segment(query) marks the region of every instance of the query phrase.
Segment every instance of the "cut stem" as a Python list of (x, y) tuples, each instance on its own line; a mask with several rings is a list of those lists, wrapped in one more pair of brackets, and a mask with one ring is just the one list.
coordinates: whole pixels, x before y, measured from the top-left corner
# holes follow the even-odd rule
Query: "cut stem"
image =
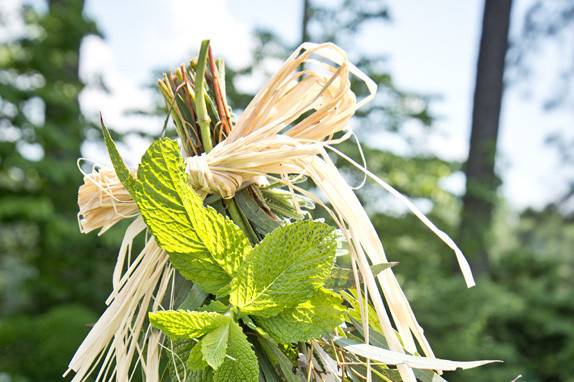
[(212, 53), (211, 46), (208, 49), (208, 54), (210, 70), (212, 74), (212, 85), (215, 96), (216, 103), (218, 112), (225, 134), (228, 135), (231, 131), (231, 119), (228, 112), (225, 99), (223, 96), (219, 79), (218, 70)]
[(201, 139), (206, 153), (210, 151), (213, 147), (212, 143), (210, 127), (211, 120), (207, 111), (205, 99), (206, 95), (206, 84), (205, 75), (209, 46), (209, 40), (202, 41), (197, 64), (195, 84), (196, 86), (196, 95), (194, 100), (196, 113), (197, 113), (197, 120), (200, 130)]
[(238, 207), (234, 199), (224, 199), (224, 204), (231, 218), (242, 230), (248, 237), (250, 242), (254, 245), (259, 241), (255, 232), (251, 226)]

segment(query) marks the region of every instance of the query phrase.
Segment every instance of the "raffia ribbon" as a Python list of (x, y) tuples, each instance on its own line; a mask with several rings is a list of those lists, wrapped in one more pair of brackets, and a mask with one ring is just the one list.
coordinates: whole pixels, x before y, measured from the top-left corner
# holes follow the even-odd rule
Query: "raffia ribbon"
[[(351, 253), (361, 275), (359, 282), (365, 285), (368, 295), (391, 351), (397, 354), (423, 352), (430, 360), (434, 359), (434, 354), (392, 270), (388, 269), (377, 275), (372, 273), (370, 265), (388, 261), (377, 233), (356, 196), (327, 154), (329, 149), (347, 160), (379, 185), (397, 197), (454, 251), (468, 286), (473, 286), (474, 282), (468, 263), (454, 242), (434, 225), (407, 199), (378, 177), (337, 150), (332, 146), (351, 136), (349, 122), (357, 109), (374, 97), (376, 90), (374, 82), (349, 62), (345, 52), (333, 44), (320, 44), (304, 43), (289, 57), (281, 68), (259, 92), (240, 117), (230, 135), (206, 154), (185, 159), (192, 188), (204, 194), (215, 193), (229, 199), (243, 185), (261, 176), (284, 182), (292, 191), (304, 194), (324, 206), (334, 219), (348, 241)], [(80, 195), (80, 211), (83, 215), (83, 226), (94, 229), (100, 226), (106, 229), (118, 221), (117, 210), (112, 208), (97, 210), (93, 203), (87, 208)], [(74, 370), (88, 370), (105, 347), (93, 339), (102, 333), (93, 333), (92, 343), (83, 345), (81, 356), (76, 355), (69, 367)], [(329, 203), (324, 203), (322, 198), (298, 187), (289, 180), (289, 174), (306, 175), (312, 180)], [(118, 185), (112, 181), (114, 194), (110, 195), (110, 187), (99, 190), (107, 202), (114, 202), (120, 194), (123, 207), (131, 212), (131, 206)], [(351, 88), (350, 75), (356, 76), (368, 88), (368, 96), (358, 102)], [(397, 365), (402, 381), (415, 382), (416, 378), (411, 368), (403, 363)], [(122, 294), (119, 270), (114, 278), (114, 302)], [(100, 330), (121, 331), (125, 334), (125, 326), (104, 325)], [(154, 347), (147, 343), (148, 352), (157, 350), (157, 338)], [(441, 370), (441, 363), (436, 359), (436, 370)], [(120, 357), (122, 364), (129, 364), (130, 359), (126, 361)], [(342, 137), (333, 138), (341, 131)]]

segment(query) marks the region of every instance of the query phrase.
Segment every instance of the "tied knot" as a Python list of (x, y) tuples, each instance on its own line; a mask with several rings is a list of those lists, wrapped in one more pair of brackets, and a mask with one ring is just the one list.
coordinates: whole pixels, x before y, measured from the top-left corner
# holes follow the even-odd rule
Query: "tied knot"
[(232, 198), (243, 182), (243, 177), (239, 174), (224, 170), (210, 168), (208, 161), (208, 157), (204, 152), (200, 155), (186, 158), (186, 170), (189, 176), (189, 180), (191, 185), (195, 190), (206, 194), (215, 193), (221, 195), (224, 199)]

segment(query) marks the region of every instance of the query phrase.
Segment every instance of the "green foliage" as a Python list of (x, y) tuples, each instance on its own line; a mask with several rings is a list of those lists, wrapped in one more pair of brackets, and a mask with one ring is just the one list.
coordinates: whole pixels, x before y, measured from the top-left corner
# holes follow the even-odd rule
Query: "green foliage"
[(213, 378), (214, 382), (255, 382), (259, 380), (259, 374), (258, 361), (250, 343), (240, 326), (233, 321), (230, 325), (228, 351), (228, 356), (221, 365), (214, 373)]
[[(209, 365), (204, 358), (202, 350), (203, 347), (200, 339), (193, 347), (189, 353), (189, 356), (187, 360), (187, 368), (191, 371), (200, 371), (208, 369)], [(184, 371), (182, 368), (182, 375)]]
[(228, 306), (226, 305), (222, 302), (218, 300), (214, 300), (207, 304), (197, 309), (200, 311), (204, 311), (211, 312), (224, 313), (228, 310)]
[[(448, 373), (443, 377), (450, 382), (467, 381), (511, 381), (520, 374), (524, 380), (536, 382), (551, 381), (571, 381), (574, 371), (567, 359), (572, 359), (574, 328), (571, 324), (574, 307), (571, 283), (574, 272), (574, 262), (570, 254), (574, 244), (574, 224), (558, 211), (550, 209), (541, 212), (533, 211), (510, 217), (508, 211), (500, 211), (500, 220), (494, 227), (498, 237), (492, 239), (492, 253), (496, 256), (492, 262), (492, 279), (480, 278), (475, 288), (466, 289), (446, 250), (407, 216), (396, 217), (382, 213), (372, 214), (372, 220), (380, 231), (386, 233), (385, 245), (391, 259), (401, 261), (395, 269), (413, 306), (414, 311), (437, 357), (462, 360), (483, 359), (502, 359), (505, 363), (498, 365), (489, 365), (476, 369)], [(451, 208), (435, 200), (436, 209)], [(351, 314), (355, 320), (361, 319), (355, 309)], [(372, 341), (380, 339), (371, 333)], [(370, 312), (368, 317), (374, 317), (374, 312)], [(432, 216), (441, 216), (433, 211)], [(443, 225), (448, 228), (448, 219)]]
[(230, 322), (228, 321), (210, 332), (201, 340), (201, 352), (206, 363), (214, 369), (217, 370), (224, 360), (226, 355), (230, 328)]
[(176, 142), (168, 139), (161, 139), (153, 143), (144, 155), (138, 170), (138, 187), (136, 193), (136, 201), (146, 223), (160, 244), (170, 255), (171, 261), (184, 277), (196, 282), (207, 292), (216, 293), (223, 287), (227, 285), (237, 270), (242, 259), (250, 248), (249, 242), (241, 230), (233, 222), (210, 207), (203, 207), (202, 200), (193, 190), (187, 181), (184, 162)]
[[(0, 378), (22, 381), (58, 381), (74, 351), (104, 305), (110, 286), (110, 278), (120, 237), (118, 231), (113, 232), (103, 241), (95, 235), (83, 236), (77, 226), (77, 189), (83, 178), (75, 165), (83, 143), (96, 137), (97, 129), (84, 118), (77, 98), (85, 86), (79, 77), (80, 46), (84, 37), (99, 33), (95, 24), (84, 12), (84, 0), (60, 0), (34, 3), (38, 8), (23, 5), (15, 17), (23, 21), (23, 33), (14, 36), (4, 28), (4, 19), (0, 20), (0, 34), (4, 35), (0, 50), (0, 323), (2, 333), (0, 343)], [(6, 2), (0, 2), (0, 17), (4, 16)]]
[(242, 382), (255, 382), (259, 380), (259, 372), (258, 361), (251, 344), (238, 324), (234, 322), (229, 322), (224, 325), (226, 333), (226, 353), (218, 352), (218, 366), (211, 369), (205, 359), (204, 345), (209, 333), (191, 349), (187, 363), (188, 368), (186, 381), (193, 382), (233, 382), (237, 381)]
[(107, 146), (115, 169), (124, 175), (122, 181), (133, 195), (144, 220), (161, 247), (170, 254), (171, 263), (186, 278), (199, 284), (205, 291), (216, 294), (228, 285), (237, 270), (242, 259), (250, 248), (249, 241), (238, 227), (233, 222), (210, 207), (204, 207), (201, 199), (193, 190), (187, 181), (184, 162), (177, 143), (170, 139), (160, 139), (154, 142), (145, 153), (139, 166), (136, 179), (132, 178), (118, 154), (113, 142), (104, 128)]
[[(30, 314), (40, 314), (55, 306), (71, 301), (98, 309), (103, 305), (109, 281), (108, 275), (112, 264), (114, 245), (96, 239), (94, 235), (86, 238), (77, 229), (77, 188), (82, 178), (76, 165), (82, 143), (95, 131), (83, 117), (79, 106), (78, 97), (84, 86), (78, 75), (81, 42), (85, 36), (98, 33), (96, 26), (83, 12), (84, 1), (79, 0), (52, 1), (41, 13), (30, 7), (23, 7), (19, 15), (25, 24), (23, 34), (7, 39), (0, 48), (0, 161), (0, 248), (2, 273), (21, 276), (9, 277), (0, 283), (11, 283), (1, 287), (0, 314), (14, 314), (25, 311)], [(20, 296), (16, 301), (5, 291), (17, 289)], [(97, 264), (85, 260), (99, 258)]]
[(275, 315), (285, 308), (293, 307), (302, 301), (310, 297), (315, 290), (324, 283), (332, 268), (336, 247), (336, 243), (332, 228), (322, 223), (307, 221), (292, 224), (278, 228), (264, 238), (262, 242), (258, 244), (242, 265), (233, 283), (230, 298), (230, 302), (239, 308), (242, 313), (266, 317)]
[(161, 330), (167, 335), (174, 339), (191, 339), (198, 338), (228, 322), (230, 318), (214, 312), (196, 312), (179, 310), (181, 311), (162, 311), (149, 313), (149, 318), (152, 325)]
[(11, 374), (16, 379), (27, 381), (55, 381), (60, 380), (63, 369), (62, 365), (66, 365), (75, 350), (89, 330), (88, 325), (96, 319), (95, 313), (81, 306), (75, 305), (62, 305), (43, 314), (33, 317), (21, 315), (0, 319), (0, 372)]
[(341, 304), (341, 296), (325, 289), (318, 289), (310, 299), (269, 318), (256, 317), (255, 322), (279, 343), (292, 343), (306, 341), (311, 339), (320, 337), (321, 335), (330, 331), (344, 321), (344, 315), (345, 309)]
[[(198, 342), (189, 352), (187, 364), (194, 378), (202, 378), (215, 381), (257, 381), (259, 373), (257, 358), (241, 327), (231, 317), (247, 319), (247, 314), (262, 317), (261, 325), (269, 328), (272, 336), (280, 342), (295, 342), (319, 337), (341, 323), (344, 319), (341, 299), (334, 293), (321, 288), (330, 274), (333, 265), (337, 243), (333, 228), (317, 221), (302, 221), (276, 228), (252, 249), (245, 234), (232, 221), (209, 206), (203, 206), (203, 202), (188, 183), (184, 162), (176, 142), (169, 139), (158, 139), (152, 143), (142, 158), (136, 178), (132, 177), (123, 162), (106, 128), (102, 125), (106, 144), (115, 169), (121, 176), (121, 180), (133, 196), (145, 221), (161, 248), (168, 252), (171, 262), (179, 272), (218, 298), (196, 311), (168, 311), (149, 313), (149, 322), (173, 340), (197, 340)], [(221, 299), (228, 294), (221, 291), (230, 292), (228, 309)], [(205, 371), (207, 367), (213, 370), (212, 374)]]
[(131, 175), (129, 170), (123, 161), (119, 152), (114, 142), (110, 132), (106, 127), (102, 119), (100, 120), (101, 124), (103, 139), (105, 144), (111, 161), (114, 168), (115, 173), (120, 181), (133, 197), (135, 197), (135, 193), (137, 186), (136, 182)]
[(257, 381), (259, 375), (257, 358), (241, 327), (228, 316), (212, 312), (166, 311), (149, 314), (151, 324), (162, 331), (167, 335), (175, 339), (197, 339), (201, 338), (188, 354), (187, 366), (192, 371), (200, 371), (205, 378), (203, 371), (209, 366), (213, 371), (213, 381)]

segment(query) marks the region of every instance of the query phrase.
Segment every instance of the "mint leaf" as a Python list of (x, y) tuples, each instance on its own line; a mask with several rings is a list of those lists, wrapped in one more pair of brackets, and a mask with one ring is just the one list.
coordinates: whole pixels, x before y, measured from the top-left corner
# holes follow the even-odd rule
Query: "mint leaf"
[(131, 176), (130, 171), (126, 165), (121, 157), (113, 140), (109, 131), (104, 124), (102, 117), (100, 115), (100, 122), (102, 130), (104, 141), (110, 157), (114, 170), (120, 181), (132, 196), (133, 197), (135, 191), (137, 186), (135, 179)]
[(173, 339), (182, 338), (198, 338), (206, 334), (210, 331), (222, 325), (230, 320), (230, 318), (214, 312), (197, 312), (180, 310), (176, 311), (162, 311), (148, 314), (150, 322), (153, 326), (159, 329), (165, 334)]
[(224, 361), (228, 344), (230, 322), (228, 322), (206, 334), (201, 341), (201, 353), (203, 354), (203, 358), (213, 369), (217, 370)]
[(205, 369), (210, 365), (204, 360), (202, 352), (202, 339), (194, 345), (189, 353), (187, 364), (188, 369), (192, 371), (197, 371)]
[(213, 380), (213, 370), (209, 368), (204, 368), (206, 369), (196, 370), (191, 370), (187, 373), (187, 377), (185, 381), (186, 382), (212, 382)]
[(233, 222), (210, 207), (204, 207), (202, 200), (188, 184), (184, 161), (180, 153), (178, 144), (173, 140), (164, 138), (154, 141), (143, 156), (137, 174), (137, 179), (133, 178), (121, 157), (109, 132), (102, 122), (103, 136), (115, 171), (119, 179), (135, 200), (146, 223), (162, 249), (169, 253), (172, 264), (185, 278), (197, 283), (207, 292), (216, 294), (228, 285), (245, 256), (251, 249), (249, 242), (241, 230)]
[(213, 382), (259, 382), (259, 370), (257, 358), (251, 344), (239, 325), (235, 322), (231, 322), (229, 328), (229, 335), (227, 353), (230, 357), (226, 357), (220, 367), (213, 373)]
[(302, 221), (278, 228), (265, 237), (245, 260), (234, 279), (231, 287), (230, 302), (239, 308), (242, 313), (268, 317), (275, 315), (286, 308), (293, 307), (309, 298), (318, 287), (322, 286), (332, 267), (336, 249), (336, 242), (333, 228), (323, 223), (311, 221)]
[(184, 376), (188, 367), (186, 361), (188, 358), (191, 350), (194, 346), (196, 342), (192, 339), (179, 339), (170, 341), (169, 351), (165, 353), (166, 357), (166, 361), (167, 371), (171, 380), (177, 380), (182, 378), (178, 376)]
[(202, 306), (201, 307), (197, 309), (197, 311), (214, 312), (221, 313), (221, 314), (225, 313), (228, 309), (228, 306), (223, 303), (222, 302), (217, 300), (212, 300), (209, 304)]
[(236, 272), (244, 257), (251, 249), (248, 240), (240, 229), (233, 222), (210, 207), (204, 207), (202, 200), (193, 190), (188, 182), (184, 161), (180, 153), (178, 144), (172, 139), (160, 139), (153, 142), (144, 155), (138, 170), (137, 178), (139, 186), (136, 192), (136, 202), (145, 221), (161, 248), (170, 254), (170, 259), (174, 267), (186, 278), (199, 284), (205, 291), (215, 294), (221, 289), (227, 286)]
[(331, 331), (344, 321), (344, 316), (345, 308), (341, 305), (342, 299), (339, 295), (321, 287), (309, 300), (308, 300), (292, 308), (287, 309), (275, 316), (269, 318), (255, 317), (255, 322), (279, 343), (293, 343), (317, 338), (326, 333)]

